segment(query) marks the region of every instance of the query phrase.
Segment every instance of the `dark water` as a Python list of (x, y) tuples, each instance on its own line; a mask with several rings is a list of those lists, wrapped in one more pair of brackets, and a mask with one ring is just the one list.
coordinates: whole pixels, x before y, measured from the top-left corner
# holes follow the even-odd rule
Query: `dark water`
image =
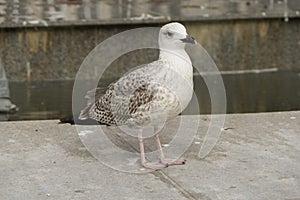
[[(269, 112), (274, 111), (283, 111), (300, 110), (300, 72), (270, 72), (268, 73), (253, 73), (233, 75), (223, 75), (227, 98), (227, 113)], [(30, 82), (26, 83), (14, 82), (10, 82), (10, 88), (12, 101), (20, 108), (18, 112), (10, 115), (9, 120), (25, 120), (48, 119), (55, 119), (72, 114), (72, 95), (73, 81), (48, 81), (46, 82)], [(198, 98), (200, 110), (201, 114), (209, 114), (211, 108), (209, 95), (204, 81), (201, 76), (195, 76), (195, 91)], [(192, 109), (188, 109), (190, 114), (195, 114)], [(87, 82), (85, 87), (90, 89)], [(84, 104), (84, 99), (82, 96), (82, 104)]]
[(19, 107), (19, 112), (10, 115), (9, 120), (24, 120), (47, 119), (56, 119), (68, 114), (72, 113), (72, 95), (73, 81), (47, 81), (43, 82), (10, 82), (9, 84), (12, 102)]

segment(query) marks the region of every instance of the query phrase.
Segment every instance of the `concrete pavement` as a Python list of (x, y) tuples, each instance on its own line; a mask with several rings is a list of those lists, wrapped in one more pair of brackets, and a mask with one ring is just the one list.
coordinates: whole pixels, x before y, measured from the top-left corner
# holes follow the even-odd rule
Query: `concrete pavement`
[[(250, 114), (241, 114), (227, 115), (224, 129), (216, 145), (207, 157), (200, 159), (198, 153), (207, 129), (210, 124), (210, 116), (201, 115), (198, 132), (195, 136), (191, 145), (183, 155), (187, 162), (185, 166), (172, 166), (160, 171), (138, 174), (121, 172), (104, 165), (93, 157), (86, 149), (79, 138), (75, 126), (64, 124), (57, 124), (57, 120), (36, 121), (0, 122), (0, 200), (39, 199), (191, 199), (242, 199), (280, 199), (293, 200), (300, 199), (300, 112), (285, 112)], [(138, 144), (135, 138), (130, 137), (124, 138), (112, 133), (110, 139), (117, 145), (126, 150), (134, 152), (138, 149)], [(169, 130), (170, 134), (178, 125), (176, 119), (169, 122)], [(162, 143), (167, 144), (171, 135), (162, 134)], [(141, 170), (138, 157), (131, 165)], [(104, 127), (108, 132), (119, 132), (113, 127)], [(152, 143), (146, 143), (148, 150), (155, 149)], [(190, 118), (191, 124), (196, 116), (182, 116)], [(165, 149), (169, 148), (166, 144)]]

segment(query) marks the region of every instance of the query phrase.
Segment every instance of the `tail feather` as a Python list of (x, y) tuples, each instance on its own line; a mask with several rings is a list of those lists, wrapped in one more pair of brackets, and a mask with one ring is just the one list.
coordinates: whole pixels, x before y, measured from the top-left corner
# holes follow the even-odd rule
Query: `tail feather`
[(65, 124), (68, 123), (72, 125), (76, 124), (77, 125), (97, 125), (101, 124), (97, 121), (90, 118), (83, 120), (79, 119), (79, 114), (75, 114), (75, 115), (68, 116), (61, 118), (59, 123), (61, 124)]
[(95, 101), (96, 101), (102, 97), (105, 93), (107, 89), (108, 88), (99, 88), (99, 87), (92, 90), (88, 91), (85, 97), (87, 100), (87, 105), (81, 112), (78, 118), (81, 120), (87, 120), (89, 117), (89, 112), (91, 108), (95, 103)]
[(103, 124), (99, 122), (90, 118), (89, 119), (89, 114), (90, 108), (94, 105), (95, 101), (101, 98), (105, 93), (107, 89), (108, 88), (101, 88), (99, 87), (92, 90), (88, 91), (85, 97), (87, 100), (87, 106), (78, 114), (73, 115), (61, 118), (59, 123), (68, 123), (72, 125), (74, 124), (83, 125), (96, 125)]
[(69, 116), (67, 116), (60, 119), (59, 118), (60, 122), (59, 123), (63, 124), (64, 123), (68, 123), (72, 125), (75, 124), (73, 115)]

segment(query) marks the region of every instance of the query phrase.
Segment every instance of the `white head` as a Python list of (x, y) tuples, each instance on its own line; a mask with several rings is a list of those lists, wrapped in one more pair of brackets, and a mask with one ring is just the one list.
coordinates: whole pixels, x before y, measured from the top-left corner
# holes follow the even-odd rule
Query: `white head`
[(181, 24), (177, 22), (172, 22), (174, 23), (169, 23), (165, 25), (160, 29), (159, 36), (159, 45), (160, 49), (175, 50), (180, 49), (184, 49), (186, 43), (196, 44), (196, 43), (195, 39), (187, 34), (185, 27)]

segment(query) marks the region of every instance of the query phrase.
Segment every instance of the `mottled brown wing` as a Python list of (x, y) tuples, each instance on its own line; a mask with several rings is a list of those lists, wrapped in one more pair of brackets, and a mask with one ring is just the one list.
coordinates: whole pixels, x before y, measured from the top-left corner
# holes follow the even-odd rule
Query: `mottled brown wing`
[[(102, 124), (112, 125), (113, 124), (117, 124), (119, 125), (125, 123), (137, 110), (141, 106), (151, 102), (153, 95), (150, 91), (148, 91), (146, 86), (142, 85), (132, 92), (129, 96), (122, 94), (116, 95), (114, 89), (114, 85), (112, 84), (107, 88), (97, 88), (88, 92), (86, 98), (88, 98), (88, 103), (87, 107), (82, 110), (79, 119), (86, 119), (90, 118), (96, 120)], [(95, 98), (92, 98), (94, 94)]]
[[(127, 120), (132, 117), (139, 107), (149, 103), (152, 100), (154, 91), (153, 83), (151, 87), (149, 85), (152, 81), (155, 76), (161, 71), (159, 66), (161, 66), (158, 62), (153, 62), (135, 70), (127, 74), (122, 77), (116, 82), (109, 85), (104, 94), (101, 89), (101, 95), (95, 94), (95, 101), (92, 100), (93, 91), (90, 92), (88, 98), (89, 99), (87, 107), (82, 111), (81, 116), (83, 119), (87, 117), (95, 120), (101, 123), (108, 124), (118, 124), (118, 125), (126, 123)], [(149, 108), (144, 108), (142, 109), (146, 110)]]

